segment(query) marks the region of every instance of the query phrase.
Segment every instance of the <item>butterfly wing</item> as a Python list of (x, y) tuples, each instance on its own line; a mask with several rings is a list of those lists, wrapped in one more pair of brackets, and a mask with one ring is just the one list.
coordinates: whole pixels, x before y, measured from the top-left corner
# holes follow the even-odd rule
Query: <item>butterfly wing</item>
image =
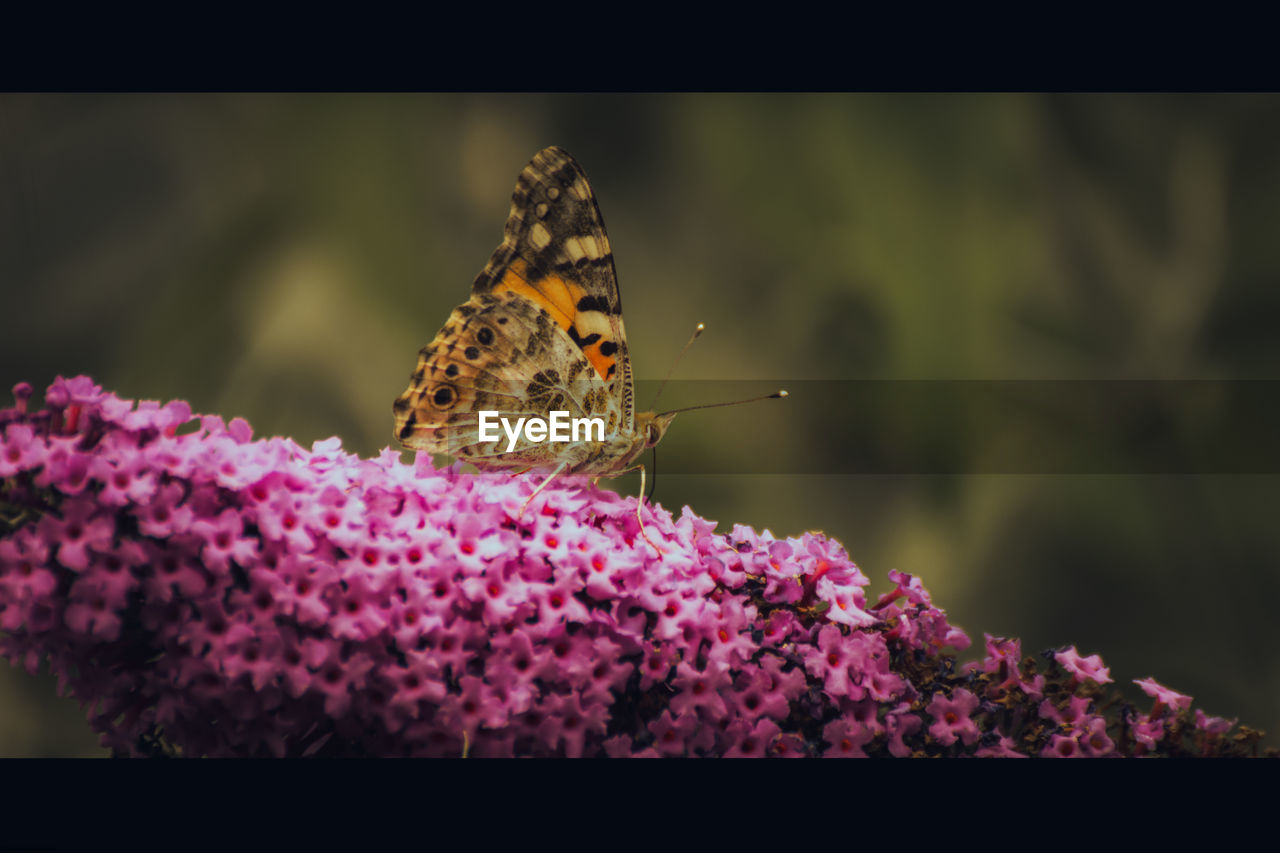
[(598, 206), (582, 169), (568, 153), (553, 146), (538, 153), (518, 176), (503, 241), (474, 282), (471, 300), (457, 308), (432, 342), (422, 350), (408, 389), (395, 403), (396, 435), (406, 447), (454, 455), (485, 467), (539, 467), (589, 454), (589, 447), (522, 443), (506, 453), (507, 440), (486, 443), (479, 440), (478, 412), (490, 408), (512, 418), (529, 414), (545, 417), (550, 410), (566, 410), (574, 417), (599, 416), (606, 420), (606, 436), (631, 435), (635, 424), (632, 376), (611, 249)]
[(503, 242), (473, 283), (473, 294), (509, 294), (523, 297), (545, 309), (584, 354), (613, 396), (622, 402), (624, 431), (634, 426), (633, 388), (618, 285), (611, 247), (595, 196), (580, 165), (567, 152), (553, 145), (536, 154), (518, 177)]

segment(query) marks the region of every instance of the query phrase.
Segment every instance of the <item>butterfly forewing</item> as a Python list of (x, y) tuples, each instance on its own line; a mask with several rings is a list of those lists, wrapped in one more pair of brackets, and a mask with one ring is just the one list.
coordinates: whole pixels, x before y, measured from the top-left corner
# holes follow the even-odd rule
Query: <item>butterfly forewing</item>
[[(503, 240), (473, 284), (472, 299), (457, 308), (431, 343), (422, 350), (409, 387), (395, 404), (397, 438), (409, 448), (453, 455), (484, 467), (547, 467), (567, 460), (573, 468), (590, 456), (593, 470), (609, 469), (610, 455), (634, 438), (635, 420), (631, 371), (612, 254), (598, 206), (582, 169), (567, 152), (553, 146), (538, 153), (519, 175)], [(593, 448), (571, 444), (520, 442), (509, 452), (505, 437), (496, 443), (479, 441), (479, 411), (496, 411), (514, 419), (526, 414), (547, 417), (552, 410), (567, 411), (572, 417), (601, 417), (611, 444)]]

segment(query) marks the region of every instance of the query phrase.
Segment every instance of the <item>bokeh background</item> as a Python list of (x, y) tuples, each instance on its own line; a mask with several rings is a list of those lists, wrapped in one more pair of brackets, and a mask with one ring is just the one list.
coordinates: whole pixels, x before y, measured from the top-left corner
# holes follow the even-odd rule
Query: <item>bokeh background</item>
[[(85, 372), (125, 398), (187, 399), (196, 411), (248, 418), (258, 435), (287, 434), (304, 444), (334, 435), (366, 456), (391, 442), (391, 409), (416, 359), (499, 241), (516, 175), (536, 150), (557, 143), (579, 158), (595, 187), (614, 247), (637, 378), (659, 380), (698, 320), (710, 328), (677, 369), (686, 398), (705, 380), (764, 380), (840, 394), (840, 380), (1280, 379), (1280, 97), (1249, 95), (0, 95), (0, 388)], [(1023, 638), (1026, 653), (1068, 644), (1103, 656), (1122, 685), (1147, 676), (1194, 696), (1198, 707), (1269, 731), (1266, 743), (1280, 746), (1280, 524), (1280, 477), (1269, 474), (969, 473), (952, 464), (911, 474), (856, 474), (855, 428), (845, 441), (805, 442), (805, 422), (825, 409), (811, 398), (681, 415), (660, 448), (658, 503), (789, 535), (817, 528), (839, 539), (881, 592), (891, 567), (922, 575), (937, 600), (980, 646), (983, 632)], [(103, 755), (74, 700), (56, 697), (53, 680), (0, 665), (0, 755)], [(960, 448), (937, 423), (938, 453), (978, 457), (999, 436), (968, 435)], [(708, 450), (742, 460), (741, 473), (681, 473)], [(757, 461), (784, 444), (795, 464), (780, 472)], [(857, 401), (831, 401), (831, 411), (856, 417)]]

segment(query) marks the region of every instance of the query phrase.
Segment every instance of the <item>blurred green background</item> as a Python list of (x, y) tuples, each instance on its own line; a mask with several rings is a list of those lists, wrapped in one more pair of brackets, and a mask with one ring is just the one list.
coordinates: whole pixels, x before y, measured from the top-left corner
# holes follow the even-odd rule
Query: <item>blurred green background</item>
[[(698, 320), (710, 328), (679, 368), (679, 379), (750, 380), (1280, 378), (1280, 97), (1247, 95), (307, 95), (0, 95), (0, 388), (83, 373), (126, 398), (187, 399), (196, 411), (248, 418), (257, 435), (287, 434), (304, 444), (333, 435), (366, 456), (391, 442), (391, 402), (405, 387), (418, 349), (433, 336), (500, 240), (516, 175), (536, 150), (557, 143), (578, 157), (595, 187), (614, 248), (637, 378), (660, 379)], [(983, 631), (1022, 638), (1026, 653), (1070, 643), (1103, 657), (1120, 683), (1147, 676), (1194, 696), (1198, 707), (1268, 730), (1267, 744), (1280, 744), (1280, 649), (1274, 607), (1280, 596), (1280, 476), (679, 474), (707, 446), (754, 454), (801, 428), (787, 402), (773, 402), (680, 416), (660, 448), (658, 503), (789, 535), (817, 528), (839, 539), (881, 592), (891, 567), (918, 574), (980, 648)], [(73, 700), (56, 698), (52, 679), (0, 666), (0, 755), (102, 755)], [(796, 470), (847, 470), (845, 448), (789, 443), (811, 457)]]

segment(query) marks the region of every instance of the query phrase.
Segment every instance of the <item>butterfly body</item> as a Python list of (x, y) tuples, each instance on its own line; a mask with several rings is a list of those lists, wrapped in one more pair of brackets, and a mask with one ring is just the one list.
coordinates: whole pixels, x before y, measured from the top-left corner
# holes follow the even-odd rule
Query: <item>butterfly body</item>
[[(408, 448), (451, 455), (485, 469), (553, 469), (558, 472), (608, 476), (630, 469), (645, 449), (658, 443), (675, 414), (635, 413), (633, 383), (612, 252), (595, 197), (579, 164), (564, 150), (552, 146), (536, 154), (518, 178), (502, 242), (473, 283), (471, 299), (456, 308), (431, 343), (422, 349), (408, 388), (395, 402), (396, 437)], [(535, 441), (524, 435), (514, 442), (484, 440), (480, 412), (494, 412), (511, 419), (547, 416), (556, 410), (575, 418), (599, 418), (603, 423), (602, 439), (565, 442)]]

